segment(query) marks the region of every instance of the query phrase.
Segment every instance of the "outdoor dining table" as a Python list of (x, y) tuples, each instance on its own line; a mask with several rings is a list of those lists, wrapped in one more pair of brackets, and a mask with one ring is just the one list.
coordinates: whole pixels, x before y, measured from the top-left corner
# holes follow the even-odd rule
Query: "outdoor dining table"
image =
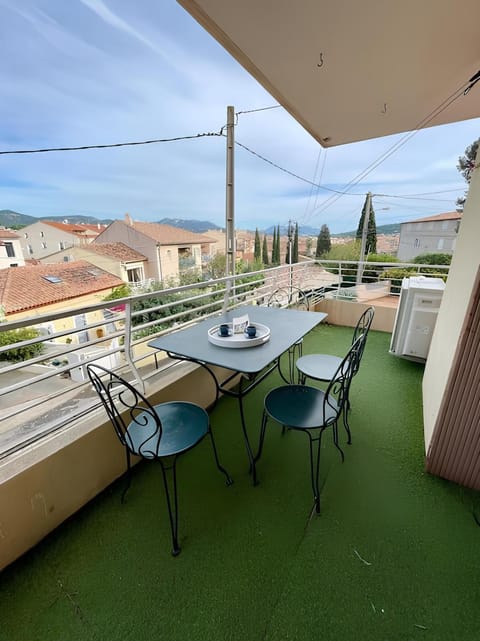
[[(168, 333), (149, 342), (149, 346), (167, 353), (170, 358), (197, 363), (210, 374), (215, 384), (217, 401), (220, 393), (237, 398), (239, 402), (241, 425), (251, 471), (253, 467), (253, 455), (248, 435), (244, 413), (243, 398), (276, 369), (287, 383), (291, 382), (281, 369), (281, 356), (326, 318), (327, 314), (320, 312), (250, 305), (238, 307), (213, 317), (208, 317), (193, 325)], [(241, 347), (235, 346), (227, 340), (223, 343), (216, 329), (222, 324), (232, 323), (234, 319), (248, 314), (249, 323), (269, 330), (268, 337), (262, 342), (261, 334), (250, 342), (246, 336)], [(228, 370), (224, 378), (221, 372), (215, 371), (214, 366)], [(240, 375), (238, 385), (231, 386), (233, 380)]]

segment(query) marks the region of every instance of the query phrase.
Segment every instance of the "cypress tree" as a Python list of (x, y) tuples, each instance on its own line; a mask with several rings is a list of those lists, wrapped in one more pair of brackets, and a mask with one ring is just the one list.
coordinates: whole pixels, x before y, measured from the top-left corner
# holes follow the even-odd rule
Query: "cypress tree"
[(266, 234), (265, 234), (263, 239), (262, 256), (262, 263), (265, 265), (269, 265), (268, 249), (267, 240)]
[(298, 221), (295, 225), (295, 229), (293, 243), (292, 259), (292, 263), (298, 263), (299, 255), (298, 257), (299, 241), (299, 232)]
[[(376, 253), (377, 235), (376, 229), (375, 214), (373, 208), (371, 197), (367, 196), (362, 211), (356, 234), (356, 239), (361, 240), (362, 238), (365, 216), (368, 215), (368, 222), (366, 244), (365, 248), (366, 250), (366, 254), (371, 253)], [(369, 212), (366, 213), (367, 203), (370, 202)]]
[(331, 247), (331, 241), (329, 227), (325, 224), (321, 226), (321, 228), (317, 240), (316, 252), (315, 257), (319, 258), (330, 251)]
[(261, 261), (261, 247), (260, 238), (258, 230), (258, 228), (257, 227), (255, 231), (254, 252), (254, 260), (256, 263)]
[(281, 263), (280, 252), (280, 225), (277, 225), (276, 244), (276, 264), (280, 264)]

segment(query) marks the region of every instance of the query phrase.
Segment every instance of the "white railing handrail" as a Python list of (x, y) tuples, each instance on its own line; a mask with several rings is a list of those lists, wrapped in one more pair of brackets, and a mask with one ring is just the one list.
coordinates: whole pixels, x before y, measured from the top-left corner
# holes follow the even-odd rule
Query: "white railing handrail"
[[(343, 275), (358, 269), (358, 261), (338, 261), (308, 260), (291, 266), (286, 265), (165, 289), (136, 293), (126, 297), (84, 305), (80, 308), (72, 307), (59, 311), (35, 314), (29, 317), (0, 323), (0, 340), (8, 332), (30, 328), (55, 327), (51, 333), (34, 336), (15, 343), (0, 344), (0, 453), (10, 450), (6, 436), (12, 428), (24, 427), (27, 436), (22, 442), (31, 442), (35, 437), (35, 416), (45, 407), (89, 392), (89, 383), (83, 376), (87, 362), (104, 359), (114, 368), (127, 368), (140, 385), (150, 377), (162, 376), (162, 371), (175, 365), (171, 360), (168, 365), (158, 364), (158, 354), (147, 345), (154, 337), (217, 314), (226, 306), (231, 309), (246, 303), (265, 304), (274, 289), (300, 288), (307, 291), (313, 303), (324, 296), (326, 290), (339, 289), (344, 286)], [(410, 263), (366, 263), (364, 267), (364, 276), (368, 279), (369, 268), (379, 272), (389, 269), (414, 268), (419, 273), (425, 268), (448, 272), (448, 266), (422, 266)], [(31, 354), (20, 362), (4, 361), (6, 353), (14, 349), (31, 350)], [(81, 402), (76, 409), (69, 408), (64, 422), (74, 423), (76, 416), (85, 415), (85, 403)], [(88, 320), (81, 326), (75, 326), (74, 318), (81, 315)], [(37, 421), (42, 424), (37, 434), (49, 433), (45, 422)], [(48, 353), (34, 353), (40, 343)], [(70, 377), (59, 385), (59, 378)], [(91, 406), (95, 406), (91, 393)]]

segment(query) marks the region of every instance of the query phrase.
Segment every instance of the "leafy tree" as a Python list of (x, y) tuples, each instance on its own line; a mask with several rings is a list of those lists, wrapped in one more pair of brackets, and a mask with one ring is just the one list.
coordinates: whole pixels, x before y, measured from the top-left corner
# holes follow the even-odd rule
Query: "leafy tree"
[[(376, 254), (377, 235), (375, 217), (371, 197), (367, 196), (362, 211), (356, 234), (356, 238), (361, 241), (363, 233), (364, 222), (366, 214), (368, 217), (368, 222), (366, 244), (365, 248), (367, 256), (370, 253)], [(367, 214), (366, 209), (369, 202), (369, 211)]]
[(358, 261), (360, 252), (360, 245), (359, 241), (351, 241), (344, 244), (336, 244), (332, 245), (330, 250), (324, 257), (325, 259), (330, 260)]
[[(459, 161), (457, 165), (457, 169), (462, 174), (468, 185), (470, 182), (471, 174), (474, 167), (477, 153), (480, 142), (480, 138), (479, 138), (466, 148), (464, 156), (459, 157)], [(458, 209), (462, 212), (466, 199), (467, 191), (464, 196), (457, 199), (456, 204)]]
[[(28, 360), (42, 353), (45, 349), (44, 343), (34, 343), (36, 344), (27, 345), (20, 347), (10, 349), (0, 354), (0, 360), (5, 360), (15, 362), (20, 362)], [(39, 336), (39, 332), (33, 328), (22, 328), (14, 330), (8, 330), (0, 333), (0, 346), (12, 345), (19, 342), (30, 340)]]
[(131, 289), (128, 284), (124, 284), (114, 288), (111, 292), (102, 299), (104, 301), (109, 301), (127, 297), (131, 295)]
[(324, 224), (321, 227), (317, 240), (316, 250), (315, 257), (319, 258), (330, 252), (331, 246), (331, 240), (330, 233), (328, 225)]
[(415, 257), (412, 262), (416, 264), (441, 265), (451, 265), (452, 255), (444, 253), (425, 253), (427, 254), (422, 254)]
[(224, 277), (226, 274), (226, 255), (221, 253), (217, 253), (210, 261), (208, 264), (208, 276), (213, 279)]
[(257, 227), (255, 231), (254, 252), (254, 261), (256, 262), (260, 262), (261, 258), (261, 245), (259, 232)]
[(262, 254), (262, 263), (267, 266), (269, 265), (268, 249), (267, 240), (266, 234), (265, 234), (263, 239)]

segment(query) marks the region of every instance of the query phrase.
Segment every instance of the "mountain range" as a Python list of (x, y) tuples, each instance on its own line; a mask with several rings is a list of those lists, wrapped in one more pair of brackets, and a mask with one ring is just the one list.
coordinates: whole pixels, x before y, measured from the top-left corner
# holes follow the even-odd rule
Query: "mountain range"
[[(16, 229), (32, 224), (41, 220), (64, 221), (74, 224), (96, 224), (109, 225), (114, 219), (99, 219), (95, 217), (82, 215), (62, 216), (46, 216), (36, 217), (20, 213), (10, 210), (0, 210), (0, 226)], [(204, 233), (210, 230), (221, 230), (223, 228), (211, 222), (191, 219), (163, 218), (155, 222), (189, 230), (198, 233)], [(400, 230), (400, 223), (377, 226), (377, 234), (383, 234), (387, 235), (398, 234)], [(308, 226), (299, 226), (299, 234), (302, 236), (318, 236), (320, 229)], [(331, 237), (351, 237), (356, 235), (356, 230), (352, 231), (339, 233), (331, 233)], [(260, 232), (262, 234), (273, 234), (274, 225)], [(280, 226), (281, 235), (287, 234), (287, 226)]]

